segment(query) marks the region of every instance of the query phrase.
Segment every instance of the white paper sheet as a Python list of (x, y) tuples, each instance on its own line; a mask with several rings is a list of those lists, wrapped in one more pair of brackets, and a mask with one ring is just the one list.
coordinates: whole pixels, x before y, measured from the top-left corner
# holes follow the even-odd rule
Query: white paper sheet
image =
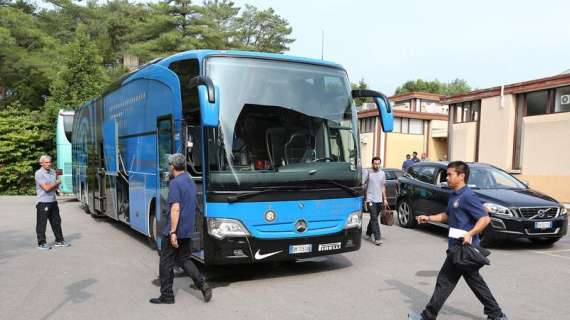
[(451, 227), (450, 226), (448, 237), (451, 238), (458, 239), (463, 237), (463, 236), (468, 232), (464, 230)]

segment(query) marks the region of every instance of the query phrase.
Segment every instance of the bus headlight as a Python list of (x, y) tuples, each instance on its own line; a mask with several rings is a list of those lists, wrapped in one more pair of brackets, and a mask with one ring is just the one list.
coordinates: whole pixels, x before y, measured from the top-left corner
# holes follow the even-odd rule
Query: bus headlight
[(484, 203), (483, 205), (489, 214), (500, 215), (512, 217), (514, 216), (510, 209), (506, 207), (493, 203)]
[(232, 219), (208, 218), (208, 233), (215, 238), (222, 240), (226, 237), (236, 237), (249, 236), (250, 234), (247, 229), (240, 221)]
[(362, 212), (360, 211), (356, 211), (351, 213), (350, 213), (346, 221), (345, 229), (356, 228), (361, 228), (362, 224)]

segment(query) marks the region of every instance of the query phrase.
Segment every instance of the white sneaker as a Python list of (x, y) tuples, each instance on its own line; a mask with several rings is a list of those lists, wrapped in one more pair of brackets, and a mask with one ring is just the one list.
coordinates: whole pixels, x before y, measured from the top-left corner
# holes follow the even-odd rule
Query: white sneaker
[(70, 245), (70, 244), (64, 241), (59, 241), (61, 242), (55, 242), (54, 245), (56, 247), (69, 247)]

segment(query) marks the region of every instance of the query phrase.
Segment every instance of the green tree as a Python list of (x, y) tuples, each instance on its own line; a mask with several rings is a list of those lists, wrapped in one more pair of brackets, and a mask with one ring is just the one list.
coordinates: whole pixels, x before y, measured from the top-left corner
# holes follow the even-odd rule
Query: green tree
[[(364, 90), (369, 88), (368, 87), (368, 86), (364, 79), (361, 79), (358, 84), (352, 83), (351, 82), (351, 87), (353, 90), (358, 89)], [(370, 98), (356, 98), (355, 101), (356, 105), (360, 106), (361, 105), (364, 103), (367, 103), (372, 102)]]
[(66, 47), (63, 52), (63, 67), (50, 87), (51, 96), (46, 106), (49, 110), (49, 114), (54, 116), (59, 108), (71, 109), (75, 109), (87, 101), (102, 93), (103, 88), (108, 84), (109, 79), (104, 69), (101, 65), (102, 59), (93, 43), (86, 34), (83, 27), (77, 28), (75, 40)]
[(472, 90), (465, 80), (460, 79), (456, 79), (448, 83), (444, 83), (439, 81), (440, 80), (427, 81), (420, 79), (415, 80), (411, 80), (406, 82), (401, 86), (397, 87), (395, 94), (401, 94), (411, 92), (424, 92), (447, 95), (453, 95), (468, 92)]
[(461, 79), (454, 79), (454, 80), (448, 83), (446, 89), (445, 93), (447, 96), (451, 96), (463, 93), (470, 92), (472, 89), (467, 83), (465, 80)]
[(236, 20), (236, 41), (242, 49), (258, 51), (273, 52), (283, 53), (289, 49), (289, 44), (293, 43), (294, 39), (290, 37), (292, 30), (287, 21), (276, 14), (272, 8), (260, 11), (255, 7), (247, 4), (243, 13)]
[(6, 99), (0, 101), (0, 108), (19, 101), (23, 107), (36, 110), (40, 109), (49, 93), (49, 84), (53, 78), (54, 72), (58, 59), (57, 49), (60, 43), (39, 26), (36, 17), (29, 11), (33, 11), (33, 7), (27, 6), (22, 2), (18, 2), (12, 5), (6, 5), (0, 6), (0, 50), (0, 86), (3, 86), (6, 93)]

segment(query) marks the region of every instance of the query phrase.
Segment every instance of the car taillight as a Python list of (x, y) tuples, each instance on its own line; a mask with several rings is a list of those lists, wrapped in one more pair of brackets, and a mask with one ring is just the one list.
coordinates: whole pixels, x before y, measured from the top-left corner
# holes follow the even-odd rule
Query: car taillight
[(63, 173), (62, 169), (57, 169), (56, 172), (56, 176), (60, 176), (64, 174)]

